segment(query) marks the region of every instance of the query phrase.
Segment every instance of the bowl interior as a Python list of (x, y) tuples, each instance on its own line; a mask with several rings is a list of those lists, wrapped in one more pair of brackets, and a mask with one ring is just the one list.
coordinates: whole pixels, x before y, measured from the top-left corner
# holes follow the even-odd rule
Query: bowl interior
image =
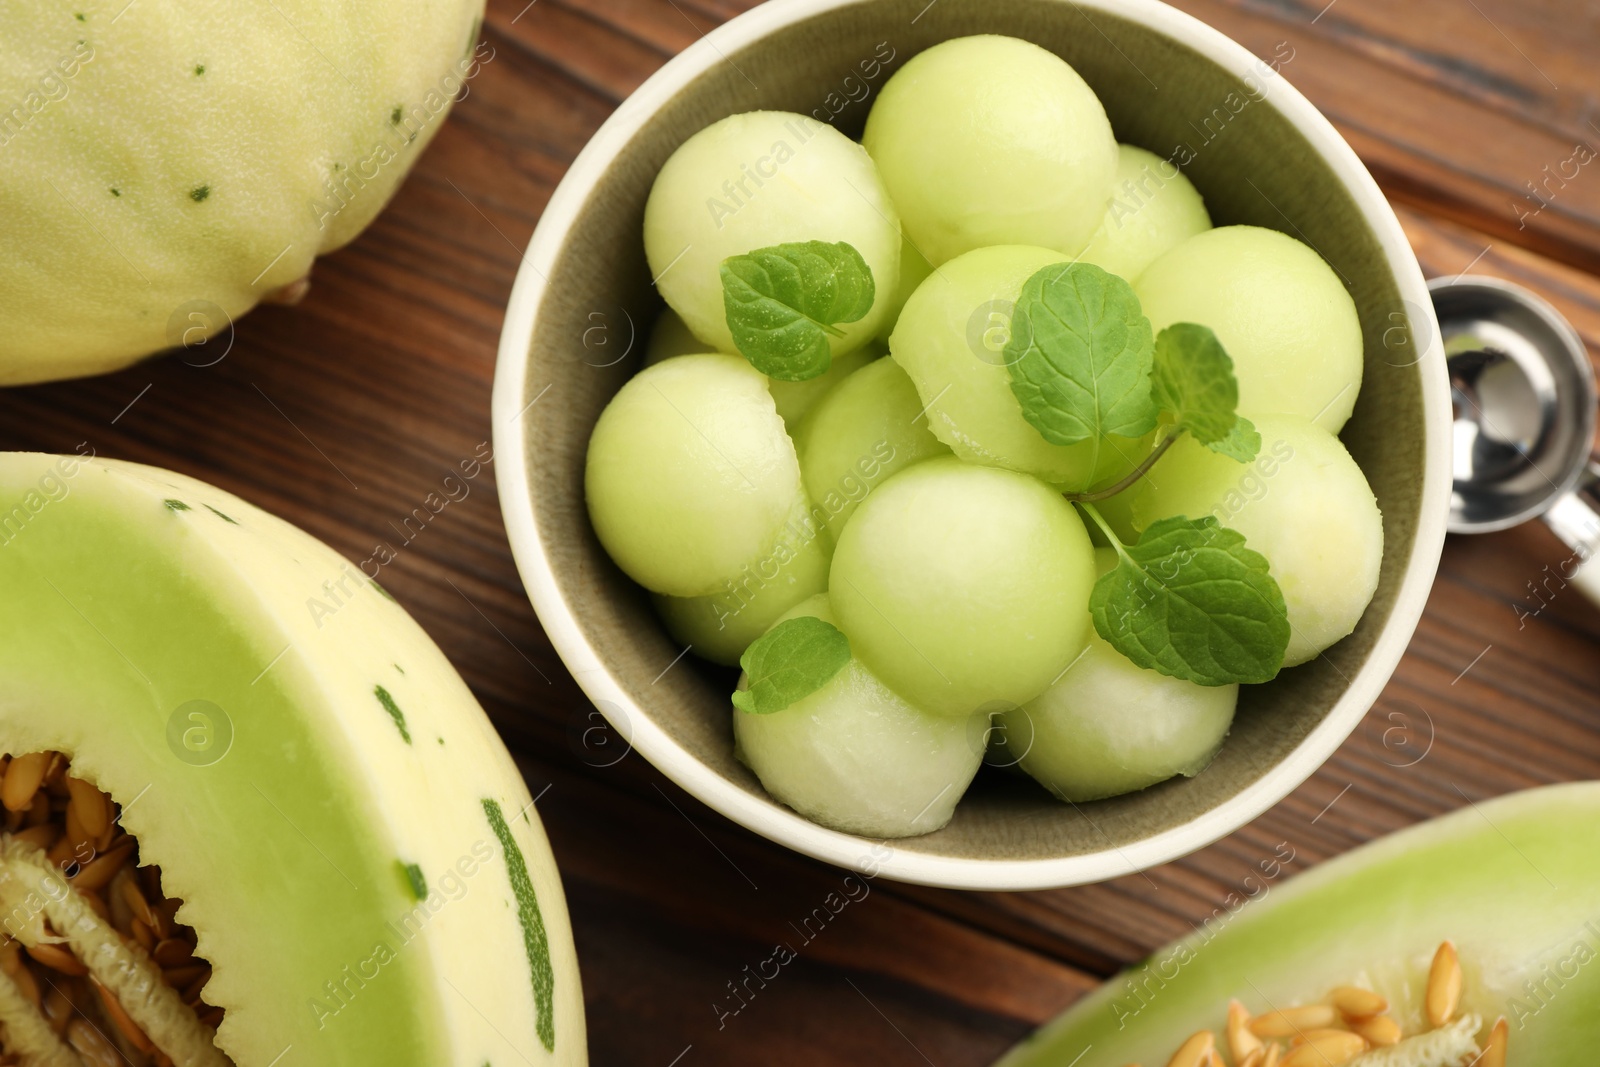
[[(1248, 76), (1230, 71), (1188, 45), (1123, 15), (1061, 0), (986, 0), (981, 4), (875, 0), (825, 10), (733, 51), (664, 101), (607, 164), (565, 234), (533, 325), (524, 405), (548, 387), (551, 396), (523, 414), (535, 521), (564, 605), (620, 690), (677, 744), (761, 805), (773, 805), (753, 775), (733, 757), (728, 697), (735, 675), (689, 658), (663, 673), (680, 651), (655, 620), (648, 598), (610, 562), (589, 527), (583, 496), (584, 456), (591, 429), (607, 401), (634, 370), (659, 304), (641, 247), (643, 210), (653, 177), (677, 144), (728, 113), (779, 108), (828, 118), (850, 136), (859, 136), (870, 102), (862, 87), (876, 88), (910, 56), (946, 38), (975, 33), (1004, 33), (1039, 43), (1069, 61), (1099, 94), (1119, 138), (1176, 161), (1201, 191), (1217, 225), (1247, 223), (1282, 230), (1314, 247), (1344, 280), (1359, 309), (1366, 347), (1365, 386), (1342, 438), (1365, 471), (1383, 511), (1386, 548), (1377, 595), (1356, 631), (1313, 663), (1287, 671), (1270, 685), (1245, 687), (1230, 740), (1207, 772), (1128, 796), (1077, 807), (1059, 803), (1025, 777), (984, 769), (945, 830), (896, 844), (904, 852), (987, 860), (1039, 860), (1105, 852), (1183, 824), (1236, 795), (1289, 755), (1321, 721), (1358, 675), (1390, 619), (1417, 535), (1425, 453), (1422, 381), (1414, 349), (1429, 328), (1427, 312), (1404, 301), (1382, 247), (1350, 191), (1312, 143), (1273, 103), (1282, 81), (1263, 62)], [(597, 322), (638, 336), (631, 357), (616, 361), (592, 343)], [(870, 61), (890, 51), (894, 59), (869, 79)]]

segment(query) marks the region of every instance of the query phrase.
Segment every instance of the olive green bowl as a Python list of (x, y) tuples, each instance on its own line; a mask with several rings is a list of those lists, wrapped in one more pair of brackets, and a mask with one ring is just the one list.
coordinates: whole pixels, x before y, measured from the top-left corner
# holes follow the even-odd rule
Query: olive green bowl
[[(516, 560), (543, 625), (570, 670), (619, 734), (605, 763), (626, 744), (703, 802), (746, 827), (808, 855), (912, 882), (967, 888), (1026, 889), (1102, 880), (1173, 859), (1237, 829), (1289, 793), (1332, 754), (1372, 706), (1398, 663), (1419, 618), (1438, 562), (1450, 489), (1448, 381), (1427, 289), (1399, 224), (1370, 175), (1331, 125), (1285, 79), (1295, 60), (1287, 45), (1263, 60), (1188, 15), (1148, 0), (776, 0), (726, 24), (673, 60), (625, 101), (579, 156), (547, 206), (520, 270), (503, 329), (493, 401), (499, 487)], [(983, 771), (944, 830), (883, 844), (822, 828), (771, 799), (733, 753), (730, 718), (731, 673), (684, 658), (656, 620), (646, 595), (610, 562), (589, 526), (583, 488), (585, 449), (597, 415), (639, 364), (646, 332), (660, 306), (642, 252), (642, 216), (654, 175), (675, 148), (694, 132), (732, 112), (780, 108), (825, 118), (858, 137), (874, 90), (908, 57), (944, 39), (977, 33), (1003, 33), (1039, 43), (1069, 61), (1100, 95), (1118, 138), (1175, 159), (1203, 194), (1216, 222), (1281, 229), (1314, 247), (1343, 278), (1358, 307), (1365, 338), (1365, 386), (1342, 437), (1372, 483), (1384, 516), (1386, 548), (1377, 595), (1354, 633), (1313, 662), (1243, 692), (1232, 733), (1213, 765), (1200, 775), (1095, 804), (1063, 805), (1026, 779)]]

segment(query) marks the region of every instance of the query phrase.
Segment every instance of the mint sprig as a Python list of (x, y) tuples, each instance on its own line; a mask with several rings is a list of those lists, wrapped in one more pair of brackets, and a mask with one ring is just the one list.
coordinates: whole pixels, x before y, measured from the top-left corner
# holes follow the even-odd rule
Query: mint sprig
[(831, 624), (813, 616), (797, 616), (778, 624), (748, 647), (739, 661), (748, 678), (748, 689), (733, 692), (732, 701), (738, 709), (755, 714), (769, 714), (781, 711), (819, 689), (847, 664), (851, 657), (850, 645), (844, 634)]
[(1151, 328), (1129, 283), (1093, 264), (1080, 262), (1047, 266), (1028, 278), (1016, 304), (1004, 356), (1023, 416), (1049, 443), (1066, 446), (1110, 434), (1138, 438), (1156, 427), (1158, 410), (1151, 389), (1153, 342)]
[(808, 241), (761, 248), (725, 259), (720, 267), (726, 320), (736, 347), (755, 368), (770, 378), (786, 381), (803, 381), (825, 373), (831, 362), (830, 338), (844, 335), (837, 326), (861, 320), (872, 309), (876, 292), (871, 268), (851, 244)]
[(1211, 328), (1181, 321), (1162, 330), (1155, 340), (1152, 377), (1153, 393), (1165, 419), (1170, 419), (1175, 432), (1188, 431), (1205, 447), (1241, 462), (1249, 462), (1258, 454), (1262, 440), (1252, 424), (1237, 414), (1238, 385), (1233, 368), (1233, 362)]
[(1108, 537), (1118, 556), (1117, 565), (1095, 582), (1089, 606), (1096, 633), (1137, 666), (1207, 686), (1267, 682), (1280, 671), (1290, 635), (1285, 601), (1264, 556), (1247, 547), (1244, 537), (1208, 516), (1195, 520), (1180, 516), (1159, 520), (1147, 528), (1133, 546), (1123, 545), (1091, 505), (1082, 506)]

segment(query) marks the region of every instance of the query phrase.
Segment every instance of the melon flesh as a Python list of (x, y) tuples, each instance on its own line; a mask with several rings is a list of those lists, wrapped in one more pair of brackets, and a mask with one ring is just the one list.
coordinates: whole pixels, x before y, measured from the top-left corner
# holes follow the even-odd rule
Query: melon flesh
[(226, 1012), (216, 1043), (239, 1067), (298, 1062), (470, 1067), (586, 1062), (582, 998), (561, 884), (526, 785), (471, 693), (430, 639), (367, 575), (307, 534), (227, 493), (182, 475), (134, 464), (22, 453), (0, 454), (0, 582), (9, 609), (0, 618), (0, 752), (62, 751), (82, 777), (124, 805), (123, 826), (140, 841), (141, 862), (160, 865), (166, 892), (185, 901), (177, 920), (196, 929), (199, 955), (215, 968), (205, 998)]
[[(1254, 871), (1193, 935), (1156, 951), (1145, 963), (1115, 978), (1011, 1051), (998, 1067), (1043, 1067), (1166, 1063), (1182, 1042), (1202, 1028), (1220, 1033), (1230, 998), (1238, 997), (1252, 1013), (1322, 1000), (1333, 987), (1357, 984), (1382, 994), (1406, 1035), (1425, 1031), (1423, 996), (1431, 959), (1440, 941), (1453, 940), (1465, 974), (1459, 1017), (1479, 1017), (1479, 1045), (1498, 1016), (1509, 1020), (1509, 1065), (1592, 1067), (1600, 1036), (1600, 861), (1591, 845), (1600, 810), (1600, 783), (1584, 782), (1543, 787), (1487, 801), (1384, 838), (1291, 879), (1295, 846), (1285, 842), (1261, 857)], [(1371, 1063), (1394, 1067), (1428, 1067), (1423, 1047), (1407, 1058), (1370, 1052)]]

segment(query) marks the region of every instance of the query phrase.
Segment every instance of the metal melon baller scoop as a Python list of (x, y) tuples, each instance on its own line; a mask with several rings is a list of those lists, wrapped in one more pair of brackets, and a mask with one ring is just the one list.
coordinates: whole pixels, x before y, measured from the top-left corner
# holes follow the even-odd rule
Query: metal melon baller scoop
[(1590, 458), (1596, 418), (1596, 385), (1584, 344), (1572, 326), (1547, 301), (1520, 287), (1485, 276), (1434, 279), (1429, 283), (1447, 357), (1455, 414), (1453, 429), (1453, 489), (1448, 527), (1452, 533), (1479, 533), (1501, 530), (1539, 516), (1572, 551), (1572, 556), (1551, 569), (1560, 582), (1573, 585), (1600, 606), (1600, 561), (1593, 558), (1600, 549), (1600, 464)]

